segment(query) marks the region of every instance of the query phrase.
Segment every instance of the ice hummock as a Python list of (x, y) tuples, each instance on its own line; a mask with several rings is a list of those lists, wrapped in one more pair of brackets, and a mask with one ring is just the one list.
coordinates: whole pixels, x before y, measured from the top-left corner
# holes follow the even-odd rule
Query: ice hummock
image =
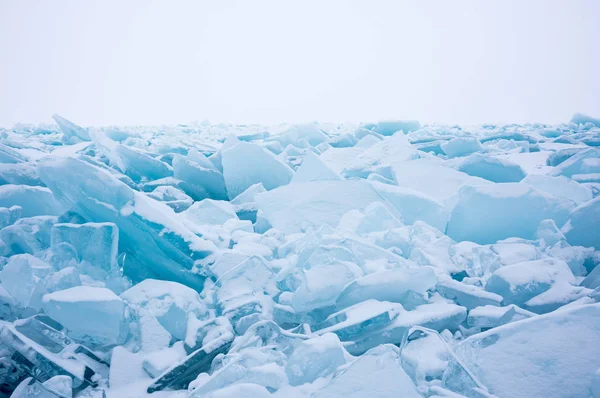
[(599, 182), (598, 127), (594, 118), (575, 116), (570, 124), (447, 126), (397, 120), (361, 125), (320, 123), (268, 126), (197, 123), (179, 126), (82, 128), (56, 115), (57, 126), (15, 126), (0, 133), (0, 395), (66, 397), (172, 396), (179, 397), (276, 396), (331, 397), (344, 396), (477, 397), (588, 396), (598, 392), (597, 311), (600, 300)]

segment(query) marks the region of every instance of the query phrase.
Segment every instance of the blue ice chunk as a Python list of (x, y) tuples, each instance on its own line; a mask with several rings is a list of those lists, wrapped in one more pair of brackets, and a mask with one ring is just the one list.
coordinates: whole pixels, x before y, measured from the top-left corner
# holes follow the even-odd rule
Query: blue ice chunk
[(85, 129), (78, 126), (66, 119), (55, 113), (52, 117), (63, 133), (63, 141), (68, 144), (73, 144), (82, 141), (90, 141), (91, 139), (88, 131)]
[(42, 298), (46, 290), (43, 279), (44, 274), (36, 275), (37, 271), (49, 267), (49, 265), (38, 259), (28, 254), (19, 254), (11, 257), (0, 273), (0, 281), (2, 285), (20, 307), (25, 308), (41, 309), (42, 303)]
[(334, 372), (340, 366), (346, 363), (343, 347), (338, 337), (332, 333), (326, 333), (322, 335), (302, 342), (296, 348), (288, 359), (285, 368), (290, 385), (294, 386), (312, 382), (318, 378), (326, 376)]
[(403, 309), (402, 305), (397, 303), (383, 302), (371, 299), (368, 299), (331, 315), (324, 321), (314, 326), (314, 328), (317, 334), (330, 333), (334, 333), (343, 341), (356, 340), (365, 335), (374, 331), (382, 329), (390, 324), (398, 315)]
[(455, 304), (451, 304), (441, 301), (420, 305), (413, 310), (400, 312), (393, 320), (390, 324), (385, 327), (360, 336), (355, 340), (344, 345), (345, 347), (352, 355), (359, 355), (372, 348), (378, 345), (387, 343), (394, 344), (401, 344), (406, 335), (407, 331), (413, 326), (423, 326), (438, 331), (442, 331), (446, 329), (453, 331), (457, 330), (467, 317), (467, 312), (466, 308)]
[[(69, 395), (62, 394), (62, 392), (56, 392), (53, 388), (46, 386), (38, 381), (39, 380), (29, 377), (22, 381), (12, 393), (10, 396), (12, 398), (26, 398), (30, 397), (45, 398), (63, 398), (67, 397), (70, 398), (72, 392), (70, 387), (68, 391)], [(66, 377), (70, 382), (71, 378), (67, 376), (54, 376), (57, 377)]]
[(494, 328), (508, 323), (537, 316), (535, 313), (525, 310), (513, 304), (507, 306), (501, 307), (494, 305), (487, 305), (478, 307), (470, 310), (467, 319), (467, 325), (470, 327), (474, 327), (484, 329)]
[(375, 126), (374, 131), (382, 135), (386, 136), (390, 136), (397, 132), (401, 131), (405, 134), (418, 130), (421, 126), (418, 120), (384, 120), (378, 122)]
[(197, 292), (190, 288), (181, 284), (175, 282), (147, 279), (132, 287), (121, 294), (121, 298), (130, 305), (143, 308), (156, 318), (163, 327), (172, 335), (178, 339), (184, 339), (186, 336), (186, 331), (188, 320), (188, 314), (194, 314), (195, 317), (203, 319), (207, 316), (207, 310), (205, 304), (200, 298)]
[(343, 215), (348, 211), (354, 209), (363, 209), (375, 201), (381, 201), (381, 197), (367, 182), (358, 180), (350, 181), (332, 181), (315, 181), (288, 185), (257, 195), (256, 199), (259, 208), (272, 226), (286, 233), (294, 233), (326, 224), (333, 227), (337, 226)]
[(600, 233), (598, 233), (598, 227), (600, 224), (600, 197), (599, 197), (580, 205), (571, 211), (568, 221), (562, 230), (570, 244), (575, 245), (589, 247), (593, 247), (598, 251), (600, 248)]
[(7, 164), (13, 164), (27, 161), (27, 158), (20, 153), (14, 149), (0, 142), (0, 163)]
[(551, 173), (552, 175), (557, 176), (561, 175), (568, 177), (579, 174), (600, 173), (600, 148), (588, 148), (590, 149), (583, 150), (572, 156), (554, 168)]
[(428, 159), (417, 159), (408, 161), (396, 162), (392, 165), (396, 183), (401, 187), (413, 189), (441, 202), (445, 203), (456, 194), (460, 187), (464, 185), (475, 185), (492, 184), (487, 180), (478, 177), (474, 177), (467, 174), (446, 166), (442, 163)]
[(533, 186), (542, 191), (549, 193), (558, 197), (565, 198), (573, 201), (578, 204), (580, 204), (592, 199), (593, 195), (591, 190), (585, 186), (569, 178), (562, 176), (558, 176), (536, 175), (532, 174), (523, 179), (521, 183), (526, 183)]
[(449, 278), (445, 278), (440, 280), (435, 287), (438, 293), (445, 298), (453, 301), (457, 304), (465, 307), (470, 310), (476, 307), (488, 305), (495, 306), (500, 306), (502, 302), (503, 297), (497, 294), (486, 291), (478, 287), (472, 285), (468, 285)]
[[(185, 182), (190, 185), (201, 188), (208, 193), (208, 197), (213, 199), (222, 200), (228, 199), (227, 191), (223, 174), (213, 167), (205, 167), (180, 155), (174, 155), (173, 162), (174, 177)], [(190, 196), (194, 197), (190, 193), (186, 191)], [(199, 200), (204, 198), (193, 198)]]
[(51, 235), (51, 245), (55, 246), (63, 242), (71, 244), (76, 250), (80, 260), (85, 261), (96, 267), (109, 271), (113, 271), (117, 269), (117, 262), (119, 231), (115, 223), (90, 223), (80, 224), (58, 223), (53, 225)]
[(226, 223), (230, 219), (238, 219), (238, 218), (231, 203), (227, 201), (220, 201), (209, 199), (205, 199), (195, 203), (187, 210), (181, 213), (182, 216), (191, 222), (200, 225), (206, 224), (215, 225), (221, 225)]
[(301, 124), (290, 127), (288, 130), (281, 134), (272, 136), (269, 140), (278, 141), (284, 148), (288, 145), (296, 145), (303, 140), (309, 145), (314, 147), (321, 143), (329, 140), (329, 137), (315, 124)]
[(120, 144), (116, 144), (114, 154), (119, 157), (123, 172), (133, 180), (137, 182), (144, 180), (154, 180), (167, 177), (172, 176), (173, 172), (167, 164), (148, 155), (140, 150)]
[(93, 344), (105, 345), (122, 344), (127, 336), (128, 332), (124, 314), (125, 306), (124, 301), (108, 289), (88, 286), (78, 286), (44, 295), (43, 303), (44, 312), (68, 329), (72, 337), (87, 341)]
[(584, 125), (587, 123), (592, 123), (595, 127), (600, 127), (600, 119), (593, 118), (589, 116), (585, 115), (581, 113), (575, 113), (571, 119), (571, 123), (580, 124)]
[(42, 251), (46, 249), (50, 246), (50, 237), (51, 229), (57, 220), (57, 216), (35, 216), (37, 217), (23, 218), (19, 219), (15, 223), (0, 230), (0, 239), (5, 243), (5, 247), (0, 248), (0, 254), (5, 255), (20, 254), (25, 253), (34, 254)]
[(547, 157), (546, 161), (546, 165), (551, 166), (557, 166), (571, 157), (586, 149), (584, 148), (566, 148), (564, 149), (558, 150), (552, 153)]
[[(203, 258), (215, 251), (214, 245), (200, 238), (187, 228), (177, 214), (165, 204), (154, 200), (142, 193), (134, 191), (111, 175), (98, 168), (74, 158), (64, 158), (46, 157), (39, 162), (38, 169), (41, 177), (59, 198), (63, 202), (90, 221), (99, 222), (114, 222), (119, 229), (119, 244), (122, 251), (133, 253), (140, 264), (162, 279), (179, 281), (201, 289), (204, 278), (191, 271), (194, 260)], [(137, 272), (143, 272), (143, 269), (130, 269), (129, 275), (135, 279)]]
[(422, 193), (409, 188), (399, 187), (372, 181), (371, 184), (376, 191), (384, 198), (388, 200), (400, 214), (406, 224), (411, 224), (418, 220), (423, 221), (432, 226), (442, 231), (445, 230), (448, 217), (448, 213), (446, 207), (440, 202)]
[(349, 398), (369, 397), (374, 398), (386, 398), (396, 395), (401, 392), (403, 398), (421, 398), (420, 394), (410, 378), (405, 372), (402, 367), (398, 348), (387, 344), (372, 349), (357, 359), (347, 368), (335, 376), (330, 383), (313, 394), (314, 398), (344, 397)]
[(223, 174), (228, 195), (231, 200), (251, 186), (257, 183), (261, 182), (266, 190), (270, 190), (289, 183), (294, 173), (292, 169), (283, 162), (261, 147), (251, 143), (241, 142), (222, 151)]
[(346, 133), (332, 138), (328, 143), (333, 147), (337, 148), (348, 147), (352, 147), (358, 142), (358, 138), (350, 133)]
[(51, 190), (45, 187), (30, 186), (24, 185), (15, 185), (10, 184), (0, 186), (0, 207), (10, 207), (14, 205), (18, 205), (22, 207), (22, 213), (23, 217), (30, 217), (44, 215), (53, 215), (57, 216), (61, 214), (66, 210), (55, 198)]
[(532, 239), (541, 221), (548, 219), (553, 219), (557, 225), (562, 225), (567, 219), (569, 212), (574, 204), (570, 201), (559, 198), (540, 191), (528, 185), (519, 183), (505, 183), (477, 186), (464, 186), (459, 190), (458, 201), (451, 214), (446, 231), (447, 235), (458, 242), (466, 240), (482, 244), (494, 243), (499, 240), (511, 237), (519, 237), (527, 239)]
[(22, 207), (16, 205), (9, 207), (0, 207), (0, 229), (13, 224), (22, 217)]
[(185, 181), (180, 180), (173, 177), (164, 178), (148, 182), (142, 185), (141, 189), (145, 192), (151, 192), (155, 190), (159, 187), (168, 186), (176, 188), (183, 192), (195, 201), (201, 200), (210, 196), (204, 187), (197, 185), (191, 184)]
[(381, 301), (400, 302), (405, 297), (405, 293), (410, 290), (421, 294), (435, 285), (437, 281), (437, 277), (432, 267), (424, 267), (417, 268), (388, 270), (364, 276), (347, 285), (336, 300), (336, 308), (342, 309), (358, 303), (368, 299), (373, 299)]
[(466, 156), (476, 152), (482, 151), (483, 147), (477, 138), (471, 137), (458, 137), (444, 142), (440, 144), (441, 148), (447, 156), (451, 158), (458, 157)]
[(294, 293), (292, 299), (292, 306), (298, 312), (308, 312), (316, 309), (334, 305), (339, 295), (347, 284), (353, 281), (358, 277), (362, 276), (362, 271), (357, 265), (349, 262), (336, 261), (316, 266), (305, 271), (303, 275), (303, 281)]
[(177, 213), (181, 212), (189, 208), (193, 203), (193, 199), (181, 190), (175, 187), (166, 185), (161, 185), (163, 186), (158, 186), (151, 192), (147, 195), (155, 199), (163, 202), (173, 209)]
[(12, 164), (0, 163), (0, 185), (10, 184), (36, 186), (43, 186), (43, 182), (40, 180), (33, 163), (18, 163)]
[(231, 345), (231, 341), (218, 341), (218, 344), (210, 344), (197, 350), (190, 354), (185, 358), (168, 369), (148, 387), (147, 392), (150, 393), (167, 389), (184, 389), (201, 373), (208, 372), (214, 359), (217, 355), (226, 353), (229, 349)]
[[(595, 372), (600, 365), (600, 345), (596, 344), (600, 331), (600, 304), (591, 304), (558, 311), (505, 325), (472, 336), (455, 346), (455, 354), (491, 392), (500, 397), (542, 397), (555, 398), (567, 396), (580, 397), (589, 396), (589, 388)], [(454, 378), (448, 377), (444, 382), (452, 384)]]
[(465, 158), (458, 166), (458, 170), (473, 176), (483, 178), (496, 183), (518, 182), (522, 180), (526, 175), (522, 168), (517, 164), (505, 159), (496, 158), (477, 153)]
[(515, 304), (522, 307), (527, 301), (551, 288), (554, 284), (573, 284), (575, 279), (569, 267), (564, 261), (550, 258), (540, 260), (528, 261), (505, 266), (495, 271), (487, 282), (485, 288), (489, 292), (496, 293), (503, 297), (504, 304)]
[(341, 176), (332, 170), (326, 165), (322, 161), (319, 156), (309, 151), (305, 156), (302, 164), (296, 171), (290, 182), (291, 183), (296, 183), (327, 180), (342, 180)]

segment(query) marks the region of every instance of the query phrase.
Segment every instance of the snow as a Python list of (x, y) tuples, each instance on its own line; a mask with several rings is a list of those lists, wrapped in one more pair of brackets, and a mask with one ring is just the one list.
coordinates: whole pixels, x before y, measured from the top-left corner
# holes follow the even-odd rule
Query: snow
[(340, 396), (473, 397), (586, 397), (599, 394), (600, 283), (599, 194), (600, 157), (596, 119), (576, 115), (572, 123), (511, 125), (449, 126), (398, 119), (371, 124), (316, 123), (272, 126), (195, 123), (178, 125), (82, 128), (56, 115), (57, 126), (15, 126), (0, 133), (0, 394), (59, 394), (75, 397), (336, 397)]

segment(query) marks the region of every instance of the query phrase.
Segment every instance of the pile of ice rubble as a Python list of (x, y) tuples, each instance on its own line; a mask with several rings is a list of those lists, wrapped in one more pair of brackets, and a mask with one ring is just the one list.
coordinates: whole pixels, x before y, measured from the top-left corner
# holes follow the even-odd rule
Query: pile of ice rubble
[(600, 178), (600, 121), (577, 114), (569, 124), (553, 125), (422, 126), (415, 121), (391, 121), (359, 125), (314, 124), (270, 127), (199, 124), (169, 127), (84, 129), (56, 115), (56, 125), (20, 125), (0, 131), (0, 391), (15, 397), (392, 397), (600, 397), (600, 266)]

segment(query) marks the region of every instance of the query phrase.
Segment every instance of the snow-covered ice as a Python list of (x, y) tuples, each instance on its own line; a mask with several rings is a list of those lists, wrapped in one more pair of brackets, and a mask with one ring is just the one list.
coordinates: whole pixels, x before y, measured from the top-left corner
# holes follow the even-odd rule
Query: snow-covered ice
[(600, 121), (577, 113), (570, 122), (559, 124), (456, 126), (432, 125), (410, 120), (391, 120), (360, 124), (236, 125), (202, 123), (155, 127), (82, 127), (54, 114), (55, 125), (0, 128), (0, 395), (19, 397), (329, 397), (600, 397), (600, 165)]

